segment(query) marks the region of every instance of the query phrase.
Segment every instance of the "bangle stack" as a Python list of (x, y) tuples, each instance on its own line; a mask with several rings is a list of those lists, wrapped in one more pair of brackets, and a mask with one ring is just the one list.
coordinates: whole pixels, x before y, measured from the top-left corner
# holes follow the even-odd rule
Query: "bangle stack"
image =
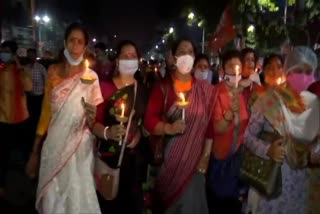
[(104, 134), (104, 139), (107, 140), (108, 140), (107, 133), (108, 128), (109, 130), (109, 126), (106, 126), (104, 129), (103, 136)]

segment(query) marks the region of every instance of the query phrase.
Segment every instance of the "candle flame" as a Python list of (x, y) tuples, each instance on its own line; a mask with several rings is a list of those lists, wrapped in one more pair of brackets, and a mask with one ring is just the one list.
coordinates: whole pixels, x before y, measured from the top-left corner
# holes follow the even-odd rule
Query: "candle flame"
[(86, 59), (85, 62), (85, 67), (88, 68), (89, 68), (90, 65), (89, 60)]
[(282, 78), (280, 76), (277, 80), (277, 84), (280, 85), (281, 85), (282, 81)]
[(181, 100), (184, 104), (185, 100), (185, 97), (183, 93), (181, 92), (180, 91), (179, 95), (181, 99)]
[(235, 66), (236, 72), (237, 77), (239, 74), (239, 69), (240, 69), (239, 65), (237, 65)]
[(125, 108), (125, 104), (123, 102), (121, 105), (121, 117), (124, 117)]

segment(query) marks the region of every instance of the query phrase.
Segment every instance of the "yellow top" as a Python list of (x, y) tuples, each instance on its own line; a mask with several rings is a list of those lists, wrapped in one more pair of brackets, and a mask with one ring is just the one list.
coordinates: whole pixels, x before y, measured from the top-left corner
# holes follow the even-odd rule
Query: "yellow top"
[(58, 69), (58, 65), (53, 65), (49, 67), (47, 78), (45, 86), (45, 90), (44, 99), (42, 105), (42, 109), (41, 114), (38, 125), (36, 134), (42, 136), (46, 134), (51, 118), (51, 107), (50, 103), (51, 97), (51, 92), (53, 88), (63, 81), (63, 78), (59, 77), (57, 73)]

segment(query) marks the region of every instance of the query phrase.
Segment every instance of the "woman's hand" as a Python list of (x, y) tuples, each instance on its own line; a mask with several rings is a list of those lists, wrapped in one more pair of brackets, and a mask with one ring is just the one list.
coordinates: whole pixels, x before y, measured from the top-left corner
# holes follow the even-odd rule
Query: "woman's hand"
[(40, 154), (36, 152), (32, 152), (32, 154), (30, 156), (25, 168), (26, 175), (30, 178), (32, 178), (32, 179), (38, 176), (39, 169), (40, 165)]
[(232, 96), (231, 99), (231, 111), (236, 112), (238, 112), (240, 108), (240, 97), (236, 94)]
[(106, 134), (107, 138), (115, 141), (120, 141), (122, 137), (126, 134), (126, 130), (124, 126), (122, 125), (115, 125), (111, 126), (107, 131), (106, 129)]
[(286, 155), (286, 151), (283, 145), (283, 139), (279, 139), (275, 141), (274, 141), (269, 148), (268, 152), (267, 153), (268, 156), (275, 161), (281, 163), (284, 161)]
[(186, 124), (184, 120), (178, 120), (176, 121), (172, 124), (165, 124), (164, 131), (165, 129), (165, 134), (171, 135), (182, 134), (184, 133), (186, 128)]

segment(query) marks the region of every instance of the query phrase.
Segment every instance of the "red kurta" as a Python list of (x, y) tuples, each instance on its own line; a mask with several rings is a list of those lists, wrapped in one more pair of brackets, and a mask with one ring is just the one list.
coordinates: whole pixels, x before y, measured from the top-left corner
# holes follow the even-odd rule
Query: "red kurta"
[[(232, 145), (233, 141), (233, 133), (235, 130), (235, 123), (234, 118), (232, 122), (224, 133), (219, 133), (214, 127), (214, 134), (213, 153), (216, 159), (222, 160), (227, 159), (230, 155)], [(229, 93), (230, 93), (227, 87), (225, 82), (222, 82), (215, 86), (218, 94), (217, 102), (214, 108), (213, 118), (214, 116), (213, 123), (215, 125), (220, 121), (224, 119), (224, 113), (231, 108), (231, 101)], [(240, 94), (240, 109), (239, 113), (240, 117), (240, 124), (236, 150), (243, 144), (243, 139), (244, 133), (248, 123), (249, 117), (246, 105), (244, 98), (242, 94)]]

